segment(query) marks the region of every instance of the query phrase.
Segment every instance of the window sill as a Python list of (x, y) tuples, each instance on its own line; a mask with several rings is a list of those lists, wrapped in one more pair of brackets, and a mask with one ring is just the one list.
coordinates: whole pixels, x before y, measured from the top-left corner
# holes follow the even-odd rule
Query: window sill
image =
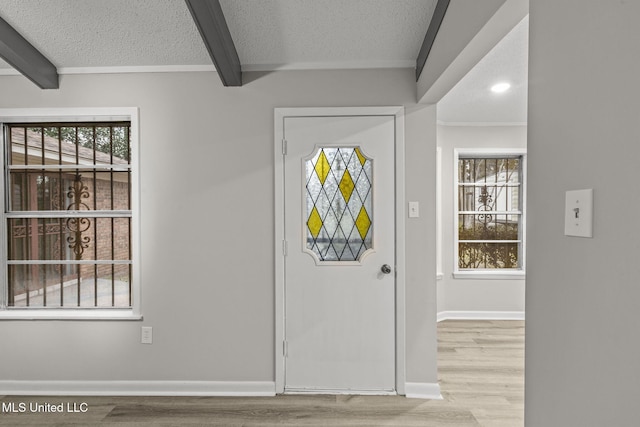
[(524, 280), (526, 277), (526, 273), (522, 270), (500, 271), (475, 270), (471, 271), (457, 271), (453, 273), (453, 279), (469, 279), (492, 280)]
[(82, 320), (115, 320), (138, 321), (143, 319), (142, 315), (134, 313), (134, 311), (129, 309), (64, 309), (9, 309), (0, 312), (0, 321), (5, 320)]

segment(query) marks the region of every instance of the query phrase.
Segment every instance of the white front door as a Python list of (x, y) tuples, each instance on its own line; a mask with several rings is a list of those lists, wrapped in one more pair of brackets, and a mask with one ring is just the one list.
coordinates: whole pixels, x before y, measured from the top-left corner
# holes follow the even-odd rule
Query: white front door
[(393, 115), (355, 116), (283, 117), (283, 135), (287, 145), (284, 160), (284, 234), (287, 248), (284, 260), (284, 392), (376, 393), (393, 393), (396, 387), (395, 306), (395, 119)]

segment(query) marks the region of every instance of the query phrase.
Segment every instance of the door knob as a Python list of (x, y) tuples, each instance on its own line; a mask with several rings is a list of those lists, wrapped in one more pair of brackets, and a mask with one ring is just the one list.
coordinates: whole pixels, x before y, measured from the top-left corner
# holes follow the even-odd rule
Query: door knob
[(387, 274), (391, 273), (391, 268), (388, 264), (384, 264), (383, 266), (382, 264), (381, 271), (382, 273)]

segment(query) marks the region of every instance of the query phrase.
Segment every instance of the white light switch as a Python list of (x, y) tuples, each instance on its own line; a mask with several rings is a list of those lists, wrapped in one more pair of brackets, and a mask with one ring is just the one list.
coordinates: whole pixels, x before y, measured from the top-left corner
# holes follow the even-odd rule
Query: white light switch
[(415, 218), (419, 217), (419, 202), (415, 201), (411, 201), (410, 203), (409, 201), (409, 217), (411, 218)]
[(564, 234), (568, 236), (586, 237), (591, 238), (593, 226), (593, 189), (580, 190), (567, 191), (565, 201), (565, 230)]

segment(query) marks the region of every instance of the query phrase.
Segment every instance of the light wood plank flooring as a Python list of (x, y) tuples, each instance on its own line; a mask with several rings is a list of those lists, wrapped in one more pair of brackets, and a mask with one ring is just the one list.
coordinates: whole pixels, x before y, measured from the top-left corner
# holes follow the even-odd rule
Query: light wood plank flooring
[(467, 409), (474, 417), (478, 425), (485, 427), (520, 427), (524, 425), (524, 321), (445, 321), (438, 324), (439, 380), (445, 402), (454, 406)]
[[(126, 427), (131, 426), (380, 426), (448, 426), (523, 427), (524, 396), (524, 321), (445, 321), (438, 324), (439, 342), (439, 379), (444, 399), (428, 401), (394, 396), (283, 396), (260, 398), (164, 397), (40, 397), (0, 396), (0, 425), (23, 426), (44, 426), (89, 425)], [(10, 413), (6, 411), (8, 402), (28, 404), (34, 402), (56, 404), (63, 402), (78, 405), (85, 401), (89, 410), (85, 413)]]

